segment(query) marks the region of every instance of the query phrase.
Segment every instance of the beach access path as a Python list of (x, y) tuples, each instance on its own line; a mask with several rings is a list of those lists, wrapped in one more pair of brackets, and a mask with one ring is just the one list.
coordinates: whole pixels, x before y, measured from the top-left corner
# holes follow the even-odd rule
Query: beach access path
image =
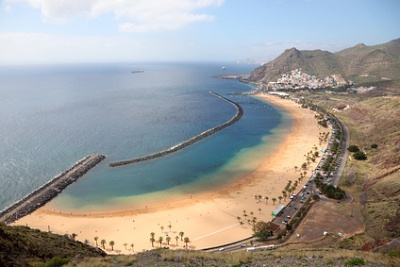
[(48, 202), (60, 193), (62, 190), (82, 176), (104, 159), (106, 159), (104, 155), (94, 154), (96, 155), (90, 155), (82, 159), (72, 166), (72, 167), (60, 174), (40, 188), (34, 191), (10, 207), (0, 213), (0, 222), (11, 223), (31, 213)]

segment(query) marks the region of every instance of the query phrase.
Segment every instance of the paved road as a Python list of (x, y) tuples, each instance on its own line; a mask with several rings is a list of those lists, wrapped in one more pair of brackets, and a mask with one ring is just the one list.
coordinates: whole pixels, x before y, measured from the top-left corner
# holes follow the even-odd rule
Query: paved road
[[(343, 203), (347, 202), (352, 199), (350, 196), (346, 195), (345, 199), (339, 201), (335, 200), (329, 199), (323, 196), (316, 187), (314, 182), (314, 178), (316, 174), (314, 170), (311, 176), (305, 187), (303, 187), (300, 191), (288, 204), (279, 215), (274, 218), (273, 222), (280, 225), (282, 229), (292, 219), (307, 200), (311, 198), (315, 194), (319, 194), (321, 200), (329, 202)], [(333, 173), (329, 174), (324, 177), (324, 181), (332, 183), (335, 186), (337, 186), (343, 173), (346, 163), (348, 155), (348, 147), (349, 133), (347, 128), (340, 120), (336, 118), (338, 121), (338, 127), (342, 134), (341, 153), (338, 157), (336, 164), (337, 167)], [(332, 135), (326, 148), (330, 150), (332, 145), (337, 137)], [(324, 156), (322, 156), (320, 161), (318, 165), (317, 164), (317, 169), (321, 168), (324, 163)]]
[(337, 164), (338, 167), (336, 175), (333, 180), (333, 186), (337, 186), (343, 173), (346, 163), (348, 156), (348, 152), (347, 148), (349, 147), (349, 132), (347, 127), (342, 121), (337, 118), (338, 122), (338, 123), (341, 128), (343, 138), (342, 139), (341, 155), (339, 157)]
[[(285, 225), (292, 219), (307, 200), (311, 198), (314, 194), (318, 194), (319, 192), (315, 185), (314, 180), (316, 172), (314, 171), (306, 184), (295, 197), (294, 196), (278, 216), (277, 216), (271, 221), (276, 224), (280, 225), (281, 229), (284, 229)], [(340, 120), (336, 118), (342, 134), (341, 152), (336, 163), (337, 168), (335, 170), (331, 175), (325, 175), (328, 177), (324, 177), (324, 180), (332, 179), (331, 182), (334, 186), (337, 186), (343, 173), (348, 155), (348, 149), (349, 132), (347, 128)], [(212, 252), (225, 252), (237, 250), (246, 249), (249, 240), (256, 241), (255, 237), (250, 239), (246, 240), (247, 242), (243, 241), (220, 247), (208, 250)], [(326, 202), (339, 203), (345, 203), (352, 200), (351, 196), (347, 195), (344, 199), (339, 201), (333, 199), (329, 199), (320, 194), (319, 195), (321, 200)], [(331, 136), (331, 137), (326, 148), (330, 150), (332, 145), (336, 138), (335, 136)], [(324, 163), (323, 156), (321, 159), (317, 167), (321, 168)]]

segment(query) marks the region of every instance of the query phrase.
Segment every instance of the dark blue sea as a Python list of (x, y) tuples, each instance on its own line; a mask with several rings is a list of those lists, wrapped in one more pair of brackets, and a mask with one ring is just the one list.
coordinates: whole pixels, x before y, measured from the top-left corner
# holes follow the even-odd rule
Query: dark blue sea
[[(191, 194), (227, 184), (237, 178), (252, 172), (258, 163), (257, 158), (278, 141), (280, 133), (290, 125), (292, 119), (282, 111), (249, 95), (240, 95), (234, 93), (254, 91), (254, 86), (234, 80), (212, 78), (217, 75), (250, 73), (254, 65), (195, 63), (147, 64), (89, 64), (73, 65), (0, 67), (0, 210), (4, 209), (47, 182), (85, 156), (95, 153), (107, 155), (106, 160), (70, 186), (51, 203), (55, 207), (72, 210), (96, 209), (117, 206), (137, 197), (153, 196), (158, 193), (169, 194)], [(244, 116), (235, 124), (182, 150), (164, 157), (133, 165), (114, 168), (107, 167), (109, 163), (145, 155), (167, 149), (231, 119), (236, 113), (235, 106), (209, 93), (214, 91), (240, 104), (244, 110)], [(144, 70), (133, 74), (132, 70)], [(227, 70), (220, 69), (223, 64)]]

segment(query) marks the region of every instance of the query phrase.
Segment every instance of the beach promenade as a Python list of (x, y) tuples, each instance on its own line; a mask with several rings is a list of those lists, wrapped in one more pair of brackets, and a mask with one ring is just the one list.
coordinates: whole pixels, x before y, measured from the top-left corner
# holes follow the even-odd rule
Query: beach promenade
[(29, 214), (44, 205), (60, 193), (62, 190), (82, 176), (104, 159), (105, 159), (105, 155), (90, 155), (80, 160), (70, 168), (57, 176), (49, 182), (14, 204), (0, 213), (0, 222), (11, 223)]

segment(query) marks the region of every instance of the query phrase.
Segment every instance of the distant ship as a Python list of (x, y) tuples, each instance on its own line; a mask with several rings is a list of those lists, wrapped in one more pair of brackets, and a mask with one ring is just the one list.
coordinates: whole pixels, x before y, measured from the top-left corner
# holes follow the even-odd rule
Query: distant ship
[(221, 69), (224, 70), (227, 68), (224, 66), (222, 66)]
[(144, 70), (132, 70), (131, 73), (140, 73), (144, 72)]

